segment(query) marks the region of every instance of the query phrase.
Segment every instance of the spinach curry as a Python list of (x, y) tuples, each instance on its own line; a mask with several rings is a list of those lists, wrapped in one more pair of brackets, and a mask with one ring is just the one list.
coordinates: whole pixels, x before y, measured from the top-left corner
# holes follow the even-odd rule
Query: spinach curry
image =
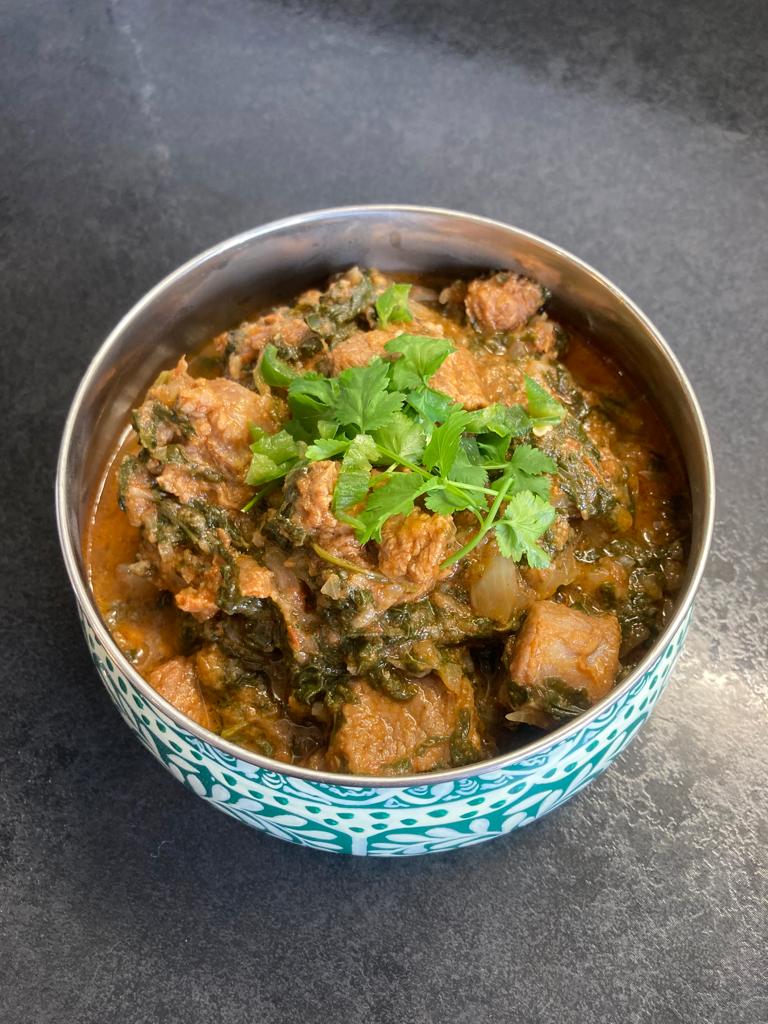
[(133, 430), (111, 459), (86, 537), (86, 556), (96, 600), (120, 648), (156, 690), (187, 716), (238, 745), (281, 761), (331, 771), (378, 775), (423, 772), (480, 761), (571, 718), (601, 699), (646, 651), (670, 614), (688, 550), (689, 494), (679, 452), (646, 399), (594, 343), (547, 315), (548, 292), (534, 281), (506, 271), (467, 281), (395, 280), (375, 270), (355, 269), (215, 338), (202, 353), (160, 374), (133, 415)]

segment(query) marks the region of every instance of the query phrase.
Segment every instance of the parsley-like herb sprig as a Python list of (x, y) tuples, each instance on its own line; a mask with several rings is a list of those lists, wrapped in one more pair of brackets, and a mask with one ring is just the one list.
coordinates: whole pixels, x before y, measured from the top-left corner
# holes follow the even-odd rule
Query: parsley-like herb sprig
[[(567, 410), (532, 378), (525, 376), (527, 408), (497, 403), (472, 412), (430, 386), (430, 380), (455, 348), (444, 338), (402, 334), (387, 342), (386, 349), (396, 360), (376, 358), (363, 367), (351, 367), (332, 379), (312, 371), (299, 373), (281, 361), (269, 345), (262, 356), (263, 378), (272, 386), (286, 389), (291, 418), (274, 436), (252, 427), (252, 460), (245, 482), (260, 488), (248, 508), (295, 467), (322, 460), (342, 460), (332, 504), (335, 516), (353, 527), (360, 544), (381, 539), (383, 525), (395, 515), (407, 515), (419, 500), (432, 512), (448, 515), (464, 510), (476, 516), (479, 529), (444, 563), (445, 567), (467, 556), (493, 528), (501, 554), (520, 562), (524, 557), (531, 567), (546, 567), (550, 557), (538, 542), (557, 514), (549, 501), (550, 475), (556, 473), (556, 462), (524, 441), (530, 434), (545, 431), (561, 421)], [(380, 322), (405, 318), (407, 291), (392, 292), (393, 286), (378, 299), (377, 310)]]

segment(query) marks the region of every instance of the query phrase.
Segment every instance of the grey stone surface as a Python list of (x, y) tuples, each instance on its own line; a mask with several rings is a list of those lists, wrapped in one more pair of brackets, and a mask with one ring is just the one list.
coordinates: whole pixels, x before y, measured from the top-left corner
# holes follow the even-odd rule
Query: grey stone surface
[[(766, 334), (768, 111), (768, 8), (758, 1), (685, 3), (408, 3), (134, 0), (6, 3), (2, 4), (0, 165), (2, 409), (2, 713), (0, 717), (0, 1018), (3, 1024), (145, 1022), (535, 1022), (757, 1024), (768, 1020), (766, 980), (768, 846), (766, 684)], [(192, 254), (235, 231), (293, 211), (361, 201), (425, 202), (489, 214), (555, 239), (601, 268), (639, 302), (669, 338), (697, 387), (712, 433), (720, 480), (717, 536), (689, 642), (674, 682), (639, 738), (608, 773), (564, 808), (522, 833), (478, 848), (406, 862), (358, 861), (304, 851), (261, 836), (222, 816), (182, 789), (134, 741), (109, 703), (89, 663), (58, 552), (52, 517), (52, 474), (62, 421), (77, 380), (107, 329), (155, 280)]]

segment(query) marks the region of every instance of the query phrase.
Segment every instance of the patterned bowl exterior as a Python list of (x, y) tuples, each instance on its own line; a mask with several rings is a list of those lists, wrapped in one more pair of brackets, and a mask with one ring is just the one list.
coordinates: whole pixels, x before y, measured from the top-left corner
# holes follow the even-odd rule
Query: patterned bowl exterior
[(537, 753), (500, 768), (448, 782), (431, 783), (427, 774), (422, 785), (408, 788), (336, 786), (267, 770), (227, 754), (182, 729), (152, 704), (117, 669), (83, 616), (81, 620), (96, 669), (125, 721), (157, 759), (189, 789), (232, 816), (275, 837), (320, 850), (370, 856), (406, 856), (450, 850), (483, 842), (529, 824), (565, 802), (602, 772), (627, 745), (648, 716), (666, 685), (682, 646), (690, 619), (690, 612), (659, 657), (631, 687), (610, 703), (594, 718), (561, 738), (553, 732), (551, 743)]

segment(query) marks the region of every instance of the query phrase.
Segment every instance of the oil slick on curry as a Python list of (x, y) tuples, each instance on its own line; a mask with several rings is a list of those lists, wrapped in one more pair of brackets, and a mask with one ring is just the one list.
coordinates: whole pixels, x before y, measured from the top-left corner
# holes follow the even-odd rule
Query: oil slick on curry
[(214, 339), (203, 352), (162, 373), (133, 415), (133, 431), (110, 461), (85, 544), (95, 598), (120, 648), (156, 690), (190, 718), (234, 743), (284, 762), (371, 776), (424, 772), (486, 759), (578, 714), (604, 696), (647, 650), (670, 613), (688, 552), (690, 495), (674, 442), (644, 397), (595, 344), (547, 315), (547, 293), (536, 282), (512, 273), (488, 274), (470, 281), (395, 280), (375, 270), (354, 269)]

